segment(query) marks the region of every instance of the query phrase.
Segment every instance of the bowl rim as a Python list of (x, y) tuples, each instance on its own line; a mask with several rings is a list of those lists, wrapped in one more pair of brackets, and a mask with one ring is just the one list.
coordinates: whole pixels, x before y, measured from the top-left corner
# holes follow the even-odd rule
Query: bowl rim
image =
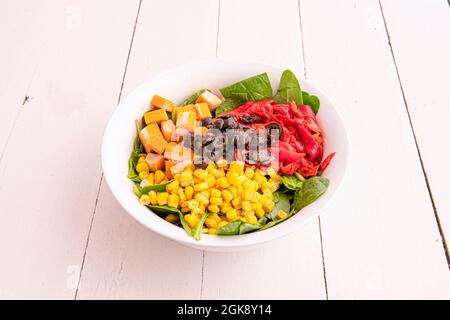
[[(247, 234), (240, 235), (219, 237), (214, 235), (202, 234), (202, 239), (199, 241), (187, 235), (182, 228), (168, 223), (150, 210), (153, 218), (149, 220), (159, 221), (156, 225), (150, 224), (138, 214), (132, 211), (132, 207), (121, 193), (121, 191), (112, 184), (109, 177), (112, 174), (105, 155), (109, 146), (108, 138), (112, 133), (115, 118), (122, 105), (126, 105), (129, 97), (162, 78), (166, 75), (174, 72), (179, 69), (192, 67), (199, 64), (222, 63), (238, 63), (257, 65), (262, 68), (284, 70), (280, 66), (269, 64), (262, 62), (228, 58), (210, 58), (191, 61), (187, 63), (177, 65), (169, 68), (147, 79), (128, 93), (119, 103), (110, 117), (102, 138), (101, 153), (101, 158), (103, 171), (103, 175), (114, 197), (125, 211), (140, 223), (152, 231), (164, 237), (181, 243), (188, 246), (200, 249), (209, 250), (219, 250), (238, 249), (262, 244), (288, 235), (311, 222), (312, 220), (320, 215), (320, 211), (327, 207), (333, 197), (339, 189), (346, 177), (350, 155), (350, 143), (345, 123), (342, 117), (332, 101), (312, 83), (301, 76), (297, 76), (300, 82), (314, 89), (314, 94), (320, 95), (321, 100), (325, 99), (329, 105), (333, 107), (336, 119), (339, 123), (340, 121), (346, 152), (339, 151), (339, 157), (343, 157), (342, 172), (340, 179), (334, 187), (332, 191), (328, 190), (325, 194), (327, 199), (323, 197), (307, 207), (307, 209), (314, 212), (307, 217), (297, 223), (291, 223), (295, 215), (283, 223), (284, 226), (282, 232), (278, 232), (277, 226), (265, 230)], [(182, 233), (172, 232), (165, 232), (158, 227), (159, 222), (169, 225), (174, 228), (181, 229)], [(298, 69), (292, 68), (296, 75), (301, 74)]]

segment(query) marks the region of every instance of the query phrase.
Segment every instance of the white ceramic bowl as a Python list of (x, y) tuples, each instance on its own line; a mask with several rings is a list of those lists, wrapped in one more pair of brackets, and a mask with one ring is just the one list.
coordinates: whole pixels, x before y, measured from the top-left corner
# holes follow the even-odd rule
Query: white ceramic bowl
[(347, 164), (349, 150), (346, 132), (342, 121), (336, 109), (322, 93), (305, 80), (300, 79), (301, 73), (297, 70), (293, 70), (299, 78), (303, 90), (320, 97), (321, 105), (318, 115), (319, 124), (325, 132), (324, 155), (334, 151), (338, 152), (323, 175), (330, 179), (330, 185), (327, 191), (321, 198), (286, 221), (266, 230), (242, 235), (225, 237), (204, 235), (199, 242), (187, 235), (183, 229), (167, 222), (141, 205), (132, 191), (132, 182), (127, 178), (128, 160), (136, 134), (134, 121), (142, 116), (147, 109), (152, 95), (157, 94), (177, 102), (181, 101), (193, 92), (202, 88), (209, 88), (215, 91), (225, 86), (235, 82), (260, 73), (267, 72), (271, 80), (272, 87), (276, 90), (283, 69), (258, 63), (237, 60), (215, 59), (209, 59), (182, 65), (168, 70), (146, 81), (125, 98), (120, 104), (112, 116), (108, 124), (104, 135), (102, 147), (102, 164), (105, 178), (113, 194), (124, 209), (138, 221), (151, 230), (163, 236), (189, 246), (201, 249), (215, 251), (235, 251), (273, 240), (287, 235), (319, 215), (320, 211), (333, 195), (343, 179)]

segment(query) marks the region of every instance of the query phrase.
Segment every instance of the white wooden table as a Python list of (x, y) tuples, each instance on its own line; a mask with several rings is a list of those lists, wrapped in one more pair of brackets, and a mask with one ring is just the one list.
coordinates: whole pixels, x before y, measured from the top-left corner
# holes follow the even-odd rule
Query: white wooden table
[[(27, 1), (0, 1), (0, 253), (0, 298), (60, 298), (64, 299), (117, 298), (190, 298), (195, 299), (256, 298), (364, 299), (374, 298), (450, 298), (449, 246), (450, 242), (450, 8), (446, 0), (364, 0), (358, 1), (276, 0), (125, 0), (121, 1), (55, 0)], [(197, 251), (166, 240), (141, 226), (120, 208), (102, 178), (100, 147), (103, 130), (118, 101), (142, 81), (166, 68), (192, 60), (216, 56), (240, 58), (305, 70), (303, 74), (332, 99), (343, 116), (350, 136), (352, 153), (347, 180), (320, 218), (288, 237), (243, 253), (222, 254)]]

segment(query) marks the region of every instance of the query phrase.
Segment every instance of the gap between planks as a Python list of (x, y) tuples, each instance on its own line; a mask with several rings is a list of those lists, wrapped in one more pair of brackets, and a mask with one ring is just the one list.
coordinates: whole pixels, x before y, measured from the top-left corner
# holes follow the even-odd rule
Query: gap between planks
[[(91, 233), (98, 202), (99, 197), (102, 184), (103, 180), (103, 171), (102, 173), (99, 182), (95, 201), (91, 219), (87, 237), (84, 251), (82, 259), (78, 281), (74, 297), (75, 300), (77, 300), (84, 266), (90, 238)], [(139, 16), (142, 2), (142, 0), (139, 0), (137, 11), (132, 33), (128, 52), (123, 75), (119, 92), (118, 103), (120, 102), (126, 76), (129, 61), (132, 49), (135, 34)]]
[[(400, 88), (404, 104), (407, 114), (415, 145), (416, 147), (422, 171), (425, 181), (428, 193), (434, 213), (435, 218), (441, 239), (442, 244), (449, 269), (450, 269), (450, 256), (448, 247), (443, 230), (437, 210), (430, 185), (425, 167), (414, 128), (408, 105), (404, 91), (401, 79), (396, 61), (394, 52), (391, 41), (389, 32), (382, 5), (380, 0), (378, 2), (382, 17), (389, 46), (396, 73), (397, 78)], [(449, 1), (448, 1), (450, 6), (450, 0)]]

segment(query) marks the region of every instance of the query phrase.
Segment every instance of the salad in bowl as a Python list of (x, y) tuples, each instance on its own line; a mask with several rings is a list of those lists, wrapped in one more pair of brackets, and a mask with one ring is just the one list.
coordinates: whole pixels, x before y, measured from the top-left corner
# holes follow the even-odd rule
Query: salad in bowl
[(155, 214), (167, 222), (184, 229), (187, 235), (199, 241), (202, 234), (218, 236), (233, 236), (264, 231), (286, 221), (320, 198), (326, 191), (331, 181), (323, 175), (336, 153), (324, 154), (324, 131), (316, 119), (320, 109), (320, 98), (303, 90), (295, 74), (290, 70), (283, 70), (276, 93), (266, 72), (260, 73), (220, 88), (200, 88), (180, 102), (156, 92), (148, 98), (149, 102), (147, 108), (135, 121), (136, 133), (131, 154), (128, 160), (128, 177), (133, 183), (132, 188), (141, 205), (149, 209), (149, 214)]

